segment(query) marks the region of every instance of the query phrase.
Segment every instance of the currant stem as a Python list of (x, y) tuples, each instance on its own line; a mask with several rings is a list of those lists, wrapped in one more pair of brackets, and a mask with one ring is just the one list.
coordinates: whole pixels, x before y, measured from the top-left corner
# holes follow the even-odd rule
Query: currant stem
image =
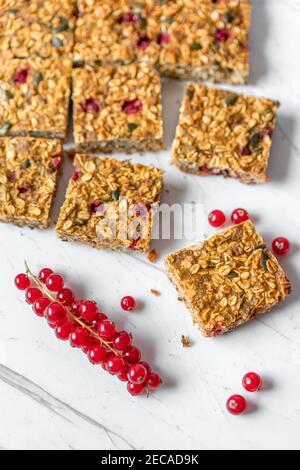
[(66, 309), (68, 317), (69, 317), (74, 321), (78, 323), (79, 325), (85, 329), (103, 345), (117, 356), (122, 357), (121, 353), (113, 348), (110, 344), (104, 340), (91, 328), (87, 325), (80, 319), (73, 315), (71, 311), (68, 309), (60, 302), (50, 293), (44, 287), (40, 282), (37, 276), (34, 275), (31, 271), (26, 260), (25, 261), (25, 271), (28, 276), (32, 278), (35, 283), (43, 293), (46, 296), (54, 302), (56, 302), (61, 305)]

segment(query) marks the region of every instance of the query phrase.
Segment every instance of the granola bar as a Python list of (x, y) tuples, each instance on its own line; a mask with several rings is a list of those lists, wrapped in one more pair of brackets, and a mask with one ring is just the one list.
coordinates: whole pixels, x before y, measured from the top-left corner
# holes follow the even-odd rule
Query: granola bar
[(0, 222), (14, 223), (19, 226), (28, 226), (32, 228), (47, 228), (50, 224), (50, 213), (56, 189), (58, 171), (62, 161), (63, 152), (60, 140), (48, 140), (39, 138), (35, 138), (15, 137), (17, 138), (4, 138), (0, 139)]
[(160, 77), (150, 66), (133, 64), (126, 66), (116, 67), (112, 66), (96, 68), (89, 67), (73, 69), (74, 133), (77, 151), (102, 152), (109, 153), (113, 151), (124, 151), (128, 153), (136, 151), (157, 151), (163, 147), (163, 127), (161, 97), (161, 88)]
[(26, 60), (18, 59), (3, 60), (0, 64), (0, 136), (26, 136), (65, 139), (68, 123), (68, 114), (70, 94), (71, 68), (71, 61), (67, 59), (49, 59), (31, 58)]
[(191, 310), (193, 321), (200, 329), (205, 336), (217, 336), (232, 330), (241, 325), (270, 310), (289, 295), (291, 290), (291, 285), (284, 272), (277, 260), (267, 248), (263, 239), (256, 231), (252, 222), (248, 221), (217, 234), (211, 238), (199, 245), (186, 248), (169, 255), (165, 260), (169, 278), (174, 283), (187, 306)]
[(71, 60), (72, 56), (74, 37), (74, 31), (76, 19), (76, 0), (5, 0), (0, 0), (0, 59), (37, 57), (46, 58), (56, 58), (64, 56)]
[(199, 0), (79, 0), (79, 14), (75, 34), (74, 61), (76, 65), (89, 64), (127, 64), (133, 62), (141, 62), (154, 65), (162, 75), (182, 79), (192, 78), (196, 79), (228, 82), (238, 84), (247, 82), (249, 75), (249, 57), (248, 38), (250, 26), (251, 8), (248, 0), (229, 0), (225, 1)]
[(111, 158), (89, 156), (77, 154), (74, 162), (75, 168), (67, 190), (66, 198), (60, 214), (56, 229), (58, 236), (66, 241), (77, 241), (88, 244), (97, 249), (108, 249), (132, 252), (146, 252), (149, 248), (152, 232), (155, 210), (160, 201), (163, 181), (163, 171), (154, 167), (135, 164), (130, 161), (121, 161)]
[(239, 179), (241, 183), (264, 183), (268, 181), (267, 171), (272, 141), (272, 135), (276, 125), (277, 103), (269, 99), (246, 96), (215, 88), (210, 88), (197, 84), (190, 84), (187, 88), (182, 107), (173, 148), (173, 163), (183, 171), (203, 176), (219, 174)]

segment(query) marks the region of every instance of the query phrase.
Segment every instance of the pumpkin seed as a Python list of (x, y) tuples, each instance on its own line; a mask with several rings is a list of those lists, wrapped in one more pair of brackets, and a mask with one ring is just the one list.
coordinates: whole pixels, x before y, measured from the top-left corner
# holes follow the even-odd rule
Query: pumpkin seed
[(6, 122), (1, 126), (0, 127), (0, 136), (4, 136), (7, 135), (8, 131), (11, 129), (12, 125), (11, 123), (7, 122)]
[(226, 107), (230, 107), (234, 105), (237, 101), (238, 99), (238, 95), (233, 93), (229, 95), (225, 98), (224, 102)]

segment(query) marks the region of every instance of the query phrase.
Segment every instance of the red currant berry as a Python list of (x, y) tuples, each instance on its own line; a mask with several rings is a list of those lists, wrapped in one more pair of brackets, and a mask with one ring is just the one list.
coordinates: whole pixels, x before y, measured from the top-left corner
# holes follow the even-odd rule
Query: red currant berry
[(37, 288), (33, 287), (31, 287), (27, 289), (25, 297), (27, 302), (30, 304), (34, 304), (36, 300), (42, 297), (43, 295), (41, 290)]
[(148, 373), (146, 368), (142, 365), (140, 364), (136, 364), (132, 366), (131, 366), (128, 371), (128, 381), (132, 383), (137, 384), (144, 383), (146, 379)]
[(29, 288), (30, 284), (30, 280), (28, 276), (26, 274), (22, 273), (20, 274), (18, 274), (15, 278), (15, 286), (20, 290), (26, 290)]
[(105, 362), (105, 368), (109, 373), (113, 374), (117, 374), (122, 370), (124, 366), (124, 362), (122, 358), (117, 356), (111, 355)]
[(39, 272), (38, 277), (39, 281), (43, 284), (46, 284), (47, 279), (48, 279), (53, 272), (50, 268), (44, 268)]
[(34, 304), (33, 309), (37, 316), (43, 317), (46, 309), (51, 302), (51, 300), (46, 297), (42, 297), (38, 299), (37, 299)]
[(57, 274), (51, 274), (48, 278), (46, 282), (46, 285), (50, 292), (57, 292), (63, 289), (64, 285), (64, 282), (63, 277)]
[(158, 388), (161, 384), (162, 382), (161, 378), (159, 374), (154, 372), (151, 372), (147, 380), (147, 385), (150, 389), (154, 389)]
[(122, 298), (121, 302), (121, 306), (123, 310), (128, 311), (134, 310), (136, 308), (137, 304), (136, 300), (131, 296), (126, 296)]
[(59, 302), (65, 306), (70, 306), (73, 304), (75, 296), (74, 295), (73, 291), (67, 288), (64, 288), (58, 292), (56, 297)]
[(226, 217), (224, 213), (222, 211), (218, 210), (215, 210), (210, 213), (208, 218), (210, 225), (217, 228), (220, 227), (224, 226), (226, 222)]
[(126, 331), (122, 331), (118, 333), (114, 340), (113, 344), (114, 348), (120, 351), (122, 351), (124, 350), (131, 345), (131, 337)]
[(231, 216), (231, 220), (233, 224), (239, 224), (246, 221), (250, 219), (249, 213), (244, 209), (240, 208), (239, 208), (235, 210), (234, 210)]
[(128, 392), (133, 396), (136, 396), (144, 394), (145, 390), (145, 388), (144, 384), (134, 384), (130, 382), (128, 382), (127, 387)]
[(73, 327), (71, 323), (67, 322), (59, 322), (55, 327), (55, 333), (58, 339), (65, 341), (68, 340), (70, 335), (73, 330)]
[(70, 339), (70, 343), (73, 347), (82, 348), (88, 344), (90, 339), (87, 330), (81, 327), (77, 327), (73, 332), (71, 332), (69, 339)]
[(128, 380), (127, 376), (128, 372), (128, 367), (124, 366), (120, 371), (118, 374), (118, 376), (119, 380), (123, 382), (127, 382)]
[(101, 337), (102, 338), (109, 341), (114, 339), (114, 338), (116, 335), (116, 329), (114, 323), (109, 320), (104, 320), (100, 322), (98, 328), (98, 332)]
[[(99, 343), (99, 340), (92, 336), (90, 336), (88, 341), (86, 343), (82, 348), (82, 351), (86, 354), (88, 354), (89, 350), (93, 347), (97, 345), (98, 347)], [(75, 328), (79, 325), (77, 324), (76, 323)]]
[(82, 302), (79, 308), (79, 310), (81, 317), (88, 321), (92, 322), (97, 316), (98, 310), (97, 305), (96, 303), (92, 301), (87, 300)]
[(77, 300), (73, 302), (70, 308), (71, 313), (76, 317), (80, 317), (80, 306), (82, 301), (81, 300)]
[(260, 376), (256, 373), (252, 372), (250, 372), (243, 377), (243, 381), (242, 382), (244, 388), (249, 392), (256, 392), (260, 390), (262, 385), (262, 380)]
[(92, 328), (96, 331), (98, 331), (99, 326), (102, 321), (107, 319), (107, 316), (103, 313), (98, 313), (95, 319), (91, 323)]
[(245, 398), (239, 395), (232, 395), (228, 400), (226, 405), (228, 412), (234, 415), (239, 415), (243, 413), (246, 409), (247, 405)]
[(130, 364), (135, 364), (140, 361), (141, 355), (139, 349), (134, 346), (129, 346), (129, 347), (125, 349), (123, 353), (123, 357), (126, 362)]
[(104, 362), (106, 360), (107, 356), (107, 351), (104, 346), (103, 346), (98, 343), (98, 344), (91, 347), (88, 352), (88, 357), (89, 359), (92, 364), (100, 364)]
[(288, 239), (281, 237), (279, 237), (275, 239), (272, 244), (272, 248), (273, 252), (279, 255), (282, 255), (287, 254), (290, 249), (290, 243)]
[(45, 314), (46, 312), (46, 317), (49, 323), (54, 324), (56, 324), (61, 321), (65, 319), (66, 315), (66, 311), (64, 307), (60, 304), (56, 302), (52, 302), (46, 309)]

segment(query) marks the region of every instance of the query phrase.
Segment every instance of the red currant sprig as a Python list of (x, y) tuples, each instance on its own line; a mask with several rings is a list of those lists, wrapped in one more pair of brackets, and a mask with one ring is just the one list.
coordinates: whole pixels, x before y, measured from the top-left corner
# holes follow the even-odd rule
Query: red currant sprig
[[(36, 315), (46, 318), (50, 327), (54, 330), (58, 339), (65, 341), (69, 340), (72, 347), (82, 349), (92, 364), (100, 365), (111, 374), (116, 375), (120, 381), (127, 382), (127, 390), (133, 396), (143, 394), (158, 387), (161, 383), (160, 375), (152, 371), (148, 363), (140, 362), (141, 356), (139, 349), (132, 345), (132, 335), (124, 331), (117, 331), (115, 324), (107, 318), (105, 314), (99, 311), (97, 304), (90, 300), (76, 300), (73, 291), (65, 287), (65, 282), (62, 276), (53, 272), (50, 268), (45, 268), (36, 276), (31, 272), (26, 262), (26, 274), (18, 274), (15, 279), (15, 284), (18, 289), (24, 291), (27, 302), (31, 304)], [(122, 306), (127, 310), (136, 308), (136, 300), (128, 296)]]

